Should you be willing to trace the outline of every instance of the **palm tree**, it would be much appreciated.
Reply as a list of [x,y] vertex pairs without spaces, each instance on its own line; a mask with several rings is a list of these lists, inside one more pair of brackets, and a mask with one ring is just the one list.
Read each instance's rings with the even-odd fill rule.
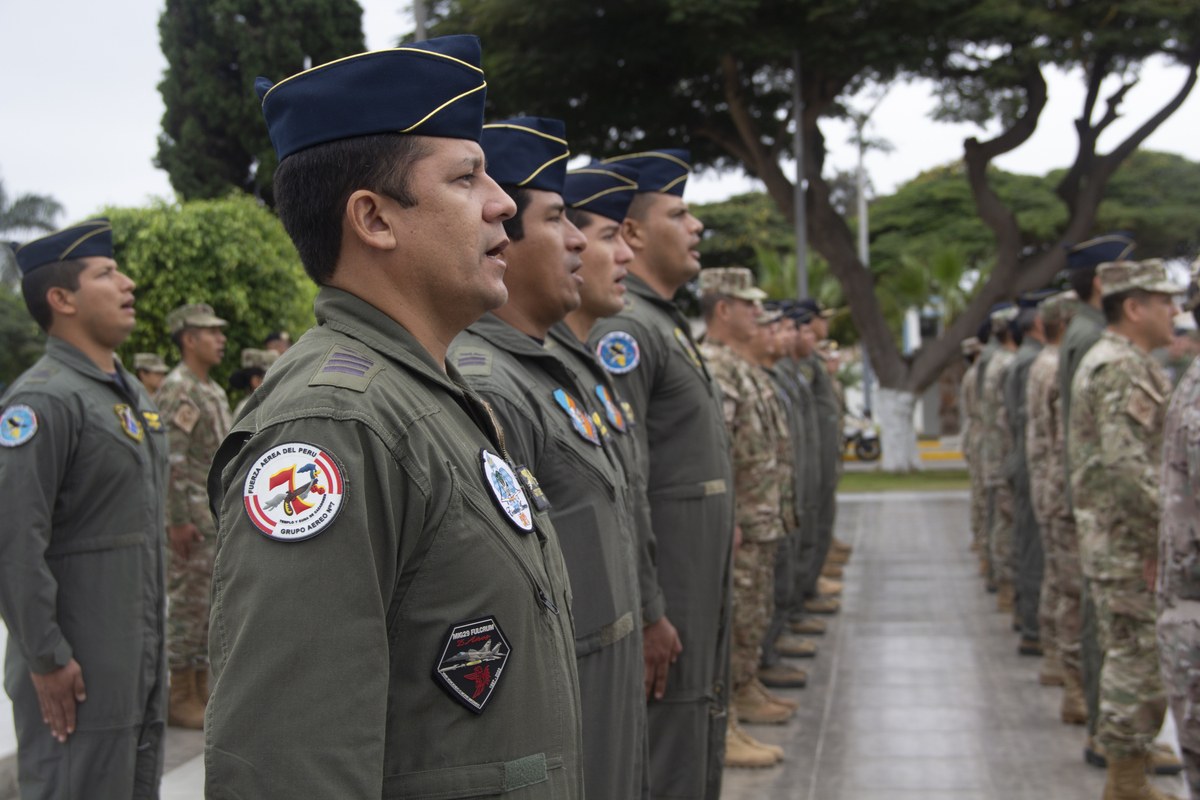
[[[52,231],[57,227],[56,219],[63,211],[63,206],[49,195],[23,194],[10,201],[0,178],[0,239],[16,233],[23,233],[33,231]],[[0,242],[0,283],[15,288],[20,282],[20,274],[12,249]]]

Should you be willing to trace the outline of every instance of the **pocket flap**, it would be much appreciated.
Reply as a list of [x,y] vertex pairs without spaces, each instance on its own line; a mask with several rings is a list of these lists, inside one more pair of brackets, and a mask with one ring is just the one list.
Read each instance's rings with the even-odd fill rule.
[[497,796],[548,780],[548,770],[562,767],[561,757],[548,759],[543,752],[511,761],[451,767],[384,777],[383,796],[387,798],[404,798],[408,800],[458,800],[462,798]]

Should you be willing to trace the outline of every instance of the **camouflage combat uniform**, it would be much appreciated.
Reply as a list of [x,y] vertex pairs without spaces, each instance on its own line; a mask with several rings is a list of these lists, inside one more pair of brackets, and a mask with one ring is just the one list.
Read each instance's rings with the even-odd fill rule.
[[208,666],[209,595],[216,537],[216,530],[208,505],[206,484],[209,470],[217,451],[230,428],[232,416],[224,390],[210,378],[202,382],[181,362],[166,377],[156,396],[162,419],[167,423],[170,448],[170,474],[165,525],[176,526],[192,522],[203,536],[203,542],[192,542],[190,559],[184,561],[169,547],[167,641],[169,666],[171,670],[187,669],[206,670]]
[[1100,675],[1100,708],[1096,738],[1112,757],[1131,758],[1145,752],[1162,725],[1167,703],[1157,657],[1154,596],[1143,578],[1143,562],[1157,557],[1162,439],[1167,397],[1171,390],[1169,379],[1157,362],[1120,335],[1107,330],[1083,358],[1073,380],[1069,444],[1072,495],[1082,563],[1096,607],[1100,644],[1105,657]]
[[780,419],[774,388],[764,373],[724,344],[710,340],[701,345],[701,350],[722,390],[724,419],[730,438],[734,475],[736,521],[742,532],[742,542],[734,557],[734,594],[732,668],[732,685],[734,693],[751,682],[757,673],[761,655],[760,648],[773,612],[776,545],[787,530],[781,513],[785,482],[790,483],[791,475],[783,476],[778,463],[781,430],[786,430],[786,422]]
[[987,362],[980,399],[983,428],[981,439],[981,469],[989,500],[988,543],[992,577],[996,583],[1011,583],[1013,579],[1012,550],[1014,521],[1013,516],[1013,491],[1004,473],[1004,463],[1012,446],[1003,400],[1002,385],[1008,367],[1015,357],[1013,352],[1000,347]]
[[1077,677],[1080,673],[1080,606],[1081,574],[1077,534],[1066,501],[1064,487],[1066,479],[1062,458],[1064,433],[1061,423],[1061,404],[1058,385],[1059,347],[1047,344],[1030,367],[1027,390],[1028,423],[1026,435],[1026,455],[1030,472],[1034,512],[1040,527],[1045,557],[1045,567],[1039,611],[1042,645],[1049,653],[1056,648],[1064,668]]
[[1200,369],[1200,360],[1194,360],[1177,387],[1168,409],[1165,423],[1162,481],[1162,517],[1159,530],[1158,606],[1157,633],[1161,673],[1175,721],[1187,779],[1193,795],[1200,794],[1200,709],[1195,701],[1200,697],[1200,533],[1197,529],[1200,518]]
[[966,370],[960,389],[960,417],[965,420],[962,434],[961,449],[968,468],[970,488],[970,523],[973,546],[982,552],[986,541],[984,530],[987,509],[985,489],[983,485],[979,452],[982,423],[978,398],[978,373],[980,361],[978,359]]

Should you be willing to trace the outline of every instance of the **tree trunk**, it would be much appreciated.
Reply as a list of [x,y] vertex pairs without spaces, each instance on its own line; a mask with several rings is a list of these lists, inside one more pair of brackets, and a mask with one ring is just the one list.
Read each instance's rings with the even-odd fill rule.
[[913,418],[917,394],[913,392],[880,387],[877,392],[874,412],[880,425],[882,454],[881,469],[885,472],[909,472],[922,470]]

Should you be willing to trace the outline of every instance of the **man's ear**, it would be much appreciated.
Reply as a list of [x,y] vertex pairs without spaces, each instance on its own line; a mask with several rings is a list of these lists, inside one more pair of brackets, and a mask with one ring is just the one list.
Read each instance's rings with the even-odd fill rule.
[[626,243],[635,253],[645,249],[646,245],[645,227],[641,221],[630,217],[626,217],[621,224],[620,232]]
[[62,287],[52,287],[47,290],[46,299],[48,304],[54,313],[63,316],[73,316],[78,312],[78,308],[76,304],[74,292]]
[[368,247],[380,250],[394,250],[398,244],[399,238],[395,213],[398,207],[396,201],[383,195],[367,190],[357,190],[350,195],[346,203],[344,226],[348,229],[347,233],[351,234]]

